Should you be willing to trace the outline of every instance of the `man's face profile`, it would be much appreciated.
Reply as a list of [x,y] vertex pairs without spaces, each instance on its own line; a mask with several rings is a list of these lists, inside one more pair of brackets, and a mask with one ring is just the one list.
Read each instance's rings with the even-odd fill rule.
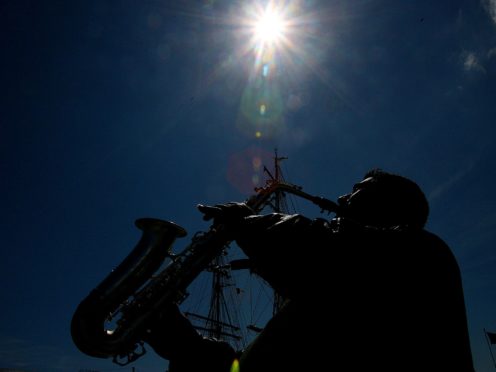
[[355,184],[351,193],[342,196],[338,198],[339,207],[341,207],[340,216],[343,217],[349,218],[357,222],[368,224],[374,224],[374,222],[379,222],[380,213],[381,195],[379,183],[374,177],[369,177]]

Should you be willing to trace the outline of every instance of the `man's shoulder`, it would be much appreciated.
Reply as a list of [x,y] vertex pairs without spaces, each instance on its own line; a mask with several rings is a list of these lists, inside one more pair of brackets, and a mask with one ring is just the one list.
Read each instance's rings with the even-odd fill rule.
[[428,230],[424,229],[417,229],[419,230],[414,230],[407,232],[407,239],[411,240],[412,243],[416,245],[425,247],[430,250],[433,249],[440,251],[451,252],[451,251],[448,245],[441,237],[434,233]]

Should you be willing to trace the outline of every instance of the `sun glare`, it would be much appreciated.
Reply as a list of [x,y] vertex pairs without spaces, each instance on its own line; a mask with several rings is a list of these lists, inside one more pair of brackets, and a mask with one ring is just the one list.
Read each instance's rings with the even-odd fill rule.
[[[253,0],[255,1],[235,2],[241,4],[241,8],[233,7],[231,22],[236,30],[234,34],[237,47],[235,52],[237,65],[241,65],[248,79],[240,101],[240,115],[236,125],[242,132],[257,139],[269,139],[274,138],[284,131],[286,109],[296,111],[304,105],[299,93],[293,94],[294,87],[292,83],[304,78],[309,71],[315,71],[319,67],[312,57],[323,55],[320,50],[314,50],[318,26],[318,15],[312,12],[312,1],[294,0]],[[257,183],[259,179],[253,178],[252,183]]]
[[255,36],[257,40],[263,43],[274,43],[278,41],[284,35],[285,27],[285,23],[283,18],[281,14],[272,9],[267,8],[257,21],[255,25]]

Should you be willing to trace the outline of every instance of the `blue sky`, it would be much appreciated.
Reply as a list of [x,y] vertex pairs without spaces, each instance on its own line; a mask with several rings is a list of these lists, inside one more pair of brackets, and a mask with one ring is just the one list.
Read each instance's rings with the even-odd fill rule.
[[[1,251],[0,366],[40,371],[72,371],[84,368],[116,370],[110,361],[85,357],[73,345],[69,331],[70,320],[77,303],[121,261],[140,237],[132,222],[143,215],[176,221],[191,233],[208,227],[196,210],[195,204],[244,200],[263,175],[253,164],[255,157],[269,163],[275,146],[288,159],[284,164],[287,178],[311,193],[334,199],[345,193],[369,168],[378,167],[410,177],[419,183],[429,198],[432,213],[427,228],[442,237],[453,249],[462,271],[476,371],[483,372],[494,369],[482,329],[496,330],[496,206],[495,185],[496,7],[495,0],[438,0],[286,1],[286,15],[291,22],[284,42],[272,54],[258,58],[250,27],[257,7],[266,3],[211,0],[157,1],[56,1],[4,0],[0,2],[0,81],[3,93],[0,108],[0,247]],[[162,371],[165,364],[150,353],[135,366],[149,372]]]

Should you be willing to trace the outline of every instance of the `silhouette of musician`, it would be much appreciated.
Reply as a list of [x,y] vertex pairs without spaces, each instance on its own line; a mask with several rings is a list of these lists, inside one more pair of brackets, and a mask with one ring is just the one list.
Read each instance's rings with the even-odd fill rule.
[[460,270],[451,250],[440,238],[424,229],[429,211],[427,200],[417,184],[406,178],[379,170],[372,170],[366,174],[363,180],[354,185],[352,192],[339,198],[339,210],[332,220],[317,219],[311,220],[301,215],[287,215],[281,214],[255,215],[251,209],[242,203],[198,207],[206,218],[225,225],[227,231],[249,258],[255,271],[286,299],[282,308],[267,324],[264,329],[245,350],[235,351],[225,342],[202,338],[174,304],[153,322],[146,340],[158,354],[170,361],[170,372],[208,371],[217,372],[254,372],[295,370],[304,371],[464,371],[473,372],[473,368]]

